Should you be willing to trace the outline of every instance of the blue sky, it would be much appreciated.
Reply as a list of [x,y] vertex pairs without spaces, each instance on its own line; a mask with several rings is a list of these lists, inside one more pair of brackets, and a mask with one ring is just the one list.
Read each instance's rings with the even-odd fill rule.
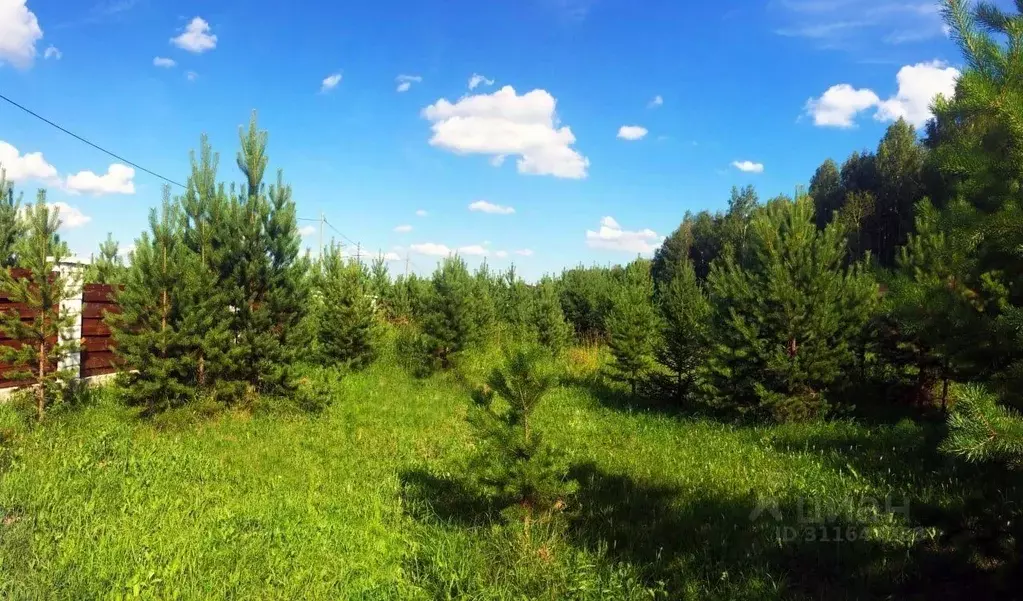
[[[448,249],[502,269],[512,262],[527,279],[579,263],[623,262],[651,251],[688,210],[721,209],[733,185],[755,184],[763,199],[805,183],[824,157],[844,158],[853,150],[875,146],[889,120],[902,116],[922,124],[932,95],[951,90],[961,60],[931,2],[875,0],[771,0],[767,2],[686,3],[666,0],[550,0],[318,2],[229,1],[168,3],[155,0],[0,0],[0,93],[138,164],[180,182],[187,178],[188,154],[204,131],[221,155],[221,179],[241,181],[234,163],[238,128],[255,108],[270,137],[270,159],[292,185],[300,216],[326,219],[369,252],[393,252],[427,272]],[[148,210],[160,200],[162,181],[138,170],[131,174],[112,159],[8,105],[0,102],[0,157],[28,197],[43,185],[67,217],[63,235],[75,252],[88,256],[109,231],[126,246],[145,228]]]

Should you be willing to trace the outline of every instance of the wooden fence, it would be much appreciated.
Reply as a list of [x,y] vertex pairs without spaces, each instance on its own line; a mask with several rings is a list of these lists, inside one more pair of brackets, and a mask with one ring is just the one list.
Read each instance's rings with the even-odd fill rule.
[[82,348],[80,374],[82,378],[112,373],[117,371],[117,359],[113,352],[114,342],[109,328],[104,320],[105,313],[119,313],[120,309],[113,298],[114,286],[101,284],[84,284],[83,291],[81,321]]
[[[80,377],[84,378],[117,372],[117,358],[113,352],[114,344],[109,327],[105,324],[104,315],[109,312],[116,313],[121,311],[113,298],[114,289],[111,285],[95,284],[83,284],[81,296],[66,304],[66,310],[78,313],[78,327],[73,329],[73,335],[80,338],[81,348],[78,361],[67,361],[65,367],[69,365],[78,369]],[[8,379],[7,375],[16,371],[37,371],[37,366],[17,366],[0,363],[0,390],[26,385],[29,381]],[[34,318],[35,312],[25,305],[11,302],[4,294],[0,292],[0,312],[17,311],[23,321],[28,322]],[[18,341],[13,340],[0,327],[0,345],[17,348],[22,344]],[[14,277],[27,277],[28,273],[23,270],[14,269]]]

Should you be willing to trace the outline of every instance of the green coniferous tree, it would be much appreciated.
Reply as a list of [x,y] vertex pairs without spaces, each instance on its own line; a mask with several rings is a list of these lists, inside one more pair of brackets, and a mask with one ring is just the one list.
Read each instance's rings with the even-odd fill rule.
[[[957,376],[968,377],[979,353],[989,344],[985,339],[981,313],[974,301],[978,296],[977,291],[971,288],[970,274],[975,271],[977,237],[951,236],[944,231],[942,215],[926,200],[919,204],[915,234],[910,235],[907,245],[901,248],[897,270],[891,275],[885,301],[888,316],[893,322],[897,344],[917,370],[915,396],[918,401],[926,401],[936,380],[942,383],[941,402],[942,410],[946,408],[950,380]],[[957,203],[946,212],[952,213],[966,208]]]
[[[557,382],[550,358],[541,347],[525,346],[509,352],[503,364],[492,371],[486,387],[473,393],[474,402],[468,414],[468,420],[479,442],[478,451],[470,465],[471,472],[481,485],[496,497],[496,504],[503,508],[510,508],[528,523],[537,516],[543,517],[565,506],[565,501],[575,490],[575,483],[568,479],[566,462],[543,439],[534,422],[533,415],[540,403]],[[507,402],[503,411],[494,402],[496,396]]]
[[627,267],[620,283],[613,292],[611,310],[607,317],[607,328],[610,348],[615,360],[614,369],[619,378],[629,383],[633,396],[637,391],[637,386],[652,365],[657,336],[657,317],[652,300],[654,289],[648,261],[635,261]]
[[564,316],[556,283],[550,277],[545,277],[533,288],[533,298],[529,305],[529,319],[534,329],[537,341],[544,347],[556,355],[571,342],[572,331]]
[[472,278],[470,305],[474,322],[470,342],[476,345],[483,345],[492,339],[497,327],[498,304],[498,286],[493,273],[490,269],[485,258]]
[[229,401],[240,394],[240,385],[234,367],[240,360],[241,350],[235,343],[235,335],[231,328],[233,318],[232,303],[237,299],[238,283],[232,278],[239,240],[235,212],[222,184],[217,183],[219,156],[213,152],[205,135],[200,140],[199,153],[191,156],[191,172],[175,213],[182,222],[179,226],[181,243],[197,260],[188,262],[189,270],[183,274],[182,286],[176,298],[184,309],[179,329],[189,348],[195,383],[201,389]]
[[108,284],[120,284],[123,280],[125,268],[124,263],[119,253],[119,245],[113,238],[111,233],[108,233],[106,240],[100,243],[98,255],[88,267],[84,278],[87,283]]
[[35,387],[37,418],[42,421],[47,406],[58,399],[69,381],[78,375],[59,368],[59,361],[70,353],[78,351],[79,341],[64,339],[79,318],[77,314],[61,309],[61,303],[71,298],[81,286],[81,275],[59,269],[61,262],[70,255],[65,243],[59,240],[56,232],[61,224],[57,209],[47,206],[45,190],[40,190],[35,204],[28,208],[23,218],[22,235],[15,247],[19,267],[28,270],[29,277],[17,277],[11,268],[0,269],[0,289],[11,302],[24,306],[31,314],[31,320],[24,320],[19,311],[7,311],[0,315],[0,326],[9,338],[19,343],[18,347],[8,346],[0,347],[0,357],[5,363],[26,367],[6,374],[11,379],[30,379]]
[[834,213],[839,210],[842,206],[845,195],[841,183],[841,178],[837,164],[829,158],[817,168],[810,181],[809,194],[814,201],[815,209],[815,223],[819,229],[823,229],[833,218]]
[[280,172],[276,184],[265,190],[262,183],[268,160],[266,154],[267,132],[259,130],[254,112],[249,127],[240,131],[241,147],[236,161],[247,181],[240,196],[234,200],[238,239],[233,272],[235,291],[233,328],[239,360],[234,363],[238,379],[248,386],[247,396],[261,392],[288,392],[294,388],[294,366],[299,350],[291,339],[306,310],[308,291],[305,275],[307,267],[299,256],[300,239],[290,187],[284,184]]
[[16,264],[15,247],[23,232],[23,222],[20,217],[21,205],[21,194],[15,195],[12,183],[6,179],[6,172],[0,164],[0,267],[10,267]]
[[422,327],[427,348],[434,359],[444,368],[450,367],[453,361],[475,338],[478,321],[474,311],[474,303],[472,296],[475,285],[463,259],[454,255],[443,260],[433,274],[429,295],[425,303]]
[[153,209],[150,214],[150,233],[145,233],[137,240],[132,262],[126,273],[123,289],[116,294],[121,314],[107,313],[107,319],[116,343],[114,351],[123,363],[123,369],[117,376],[127,401],[146,407],[148,411],[164,410],[189,400],[195,393],[193,374],[195,367],[188,338],[182,331],[182,322],[191,305],[188,301],[185,282],[189,273],[200,265],[200,260],[183,244],[180,225],[179,207],[171,202],[169,189],[165,189],[161,211]]
[[688,258],[683,258],[675,271],[675,277],[662,286],[658,299],[661,321],[661,343],[657,348],[657,360],[675,375],[676,398],[682,400],[692,389],[697,372],[703,364],[706,349],[709,344],[709,323],[711,308],[697,279],[694,267]]
[[316,339],[319,358],[326,365],[342,365],[358,369],[366,366],[376,357],[378,344],[372,297],[362,284],[367,276],[364,265],[355,260],[345,260],[340,246],[332,244],[325,252],[316,279],[320,299],[316,324]]
[[375,300],[377,310],[386,315],[389,311],[387,306],[390,295],[391,281],[386,260],[383,254],[380,254],[372,260],[370,268],[369,289]]
[[846,247],[840,223],[832,222],[821,232],[815,227],[813,202],[804,195],[794,201],[783,199],[770,202],[752,219],[749,251],[742,266],[731,256],[713,266],[708,282],[709,298],[714,308],[714,341],[708,359],[711,392],[722,403],[742,409],[763,408],[779,419],[799,419],[819,414],[826,406],[823,396],[854,358],[853,343],[871,316],[878,298],[876,283],[858,265],[846,269]]
[[498,312],[502,321],[507,324],[514,336],[521,338],[529,337],[533,329],[531,296],[529,288],[517,275],[514,264],[501,276],[497,288],[499,297]]

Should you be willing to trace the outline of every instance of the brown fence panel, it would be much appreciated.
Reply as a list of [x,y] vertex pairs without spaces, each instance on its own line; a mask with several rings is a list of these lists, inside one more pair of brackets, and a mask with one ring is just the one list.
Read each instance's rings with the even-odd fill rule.
[[88,377],[116,372],[118,368],[118,357],[111,351],[117,346],[111,335],[110,329],[104,321],[104,316],[108,313],[120,313],[120,308],[115,301],[115,291],[113,286],[101,284],[85,284],[83,288],[81,376]]

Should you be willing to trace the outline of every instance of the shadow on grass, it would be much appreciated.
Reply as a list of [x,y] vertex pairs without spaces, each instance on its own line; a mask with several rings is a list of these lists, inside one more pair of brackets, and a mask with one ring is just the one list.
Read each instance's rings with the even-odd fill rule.
[[972,465],[953,460],[940,451],[940,444],[945,435],[944,423],[915,423],[904,421],[894,426],[871,428],[868,435],[851,429],[787,431],[772,438],[770,444],[779,451],[809,453],[836,471],[845,472],[854,471],[858,477],[870,482],[875,490],[907,491],[908,513],[915,527],[936,529],[939,537],[917,550],[917,562],[926,566],[926,584],[943,583],[948,590],[976,596],[975,591],[983,591],[982,598],[1008,598],[1004,591],[1016,589],[1023,598],[1023,508],[1023,473],[999,464]]
[[[977,541],[962,549],[951,540],[934,543],[895,538],[883,540],[869,534],[872,523],[850,507],[815,507],[812,499],[802,503],[797,499],[766,503],[751,494],[745,498],[723,498],[647,484],[626,476],[607,473],[591,465],[577,466],[573,475],[580,481],[579,507],[569,529],[578,544],[591,548],[606,546],[613,556],[641,568],[648,582],[665,582],[669,591],[690,590],[695,575],[713,596],[764,596],[781,582],[784,597],[806,599],[912,598],[916,599],[1017,598],[1020,576],[1015,569],[1005,539],[1001,536],[1001,559],[977,562]],[[946,508],[946,518],[962,518],[961,508]],[[901,535],[911,537],[918,522],[908,522]],[[725,579],[743,583],[739,589],[731,590]]]
[[698,417],[721,420],[725,420],[729,417],[691,398],[679,398],[671,378],[657,375],[646,379],[638,384],[637,393],[633,395],[626,384],[615,381],[606,375],[593,374],[586,377],[567,377],[562,381],[562,385],[584,390],[593,396],[600,405],[615,410],[630,412],[653,412],[680,418],[694,418]]
[[413,469],[401,473],[402,495],[408,515],[420,521],[437,521],[462,526],[478,525],[496,516],[496,511],[489,499],[482,495],[470,484],[464,481],[448,477],[441,477],[422,469]]
[[[1019,557],[1004,532],[979,540],[976,526],[1011,519],[1009,514],[991,508],[1013,509],[1008,495],[1001,504],[986,496],[983,504],[935,505],[913,504],[906,518],[895,525],[897,532],[878,536],[871,527],[887,528],[889,523],[874,523],[857,514],[854,506],[815,507],[816,500],[783,499],[766,501],[753,494],[729,498],[698,490],[687,490],[646,482],[625,475],[609,473],[590,463],[574,467],[570,475],[579,483],[579,492],[567,517],[565,536],[570,544],[632,566],[648,587],[663,587],[675,597],[698,589],[702,598],[784,598],[829,600],[875,598],[926,599],[959,599],[967,595],[980,599],[1013,598],[1019,579],[1012,569],[1011,557]],[[401,475],[408,515],[420,521],[463,527],[481,526],[499,518],[493,506],[465,482],[414,469]],[[919,526],[937,526],[947,533],[939,539],[910,538]],[[990,559],[978,562],[978,554]]]

